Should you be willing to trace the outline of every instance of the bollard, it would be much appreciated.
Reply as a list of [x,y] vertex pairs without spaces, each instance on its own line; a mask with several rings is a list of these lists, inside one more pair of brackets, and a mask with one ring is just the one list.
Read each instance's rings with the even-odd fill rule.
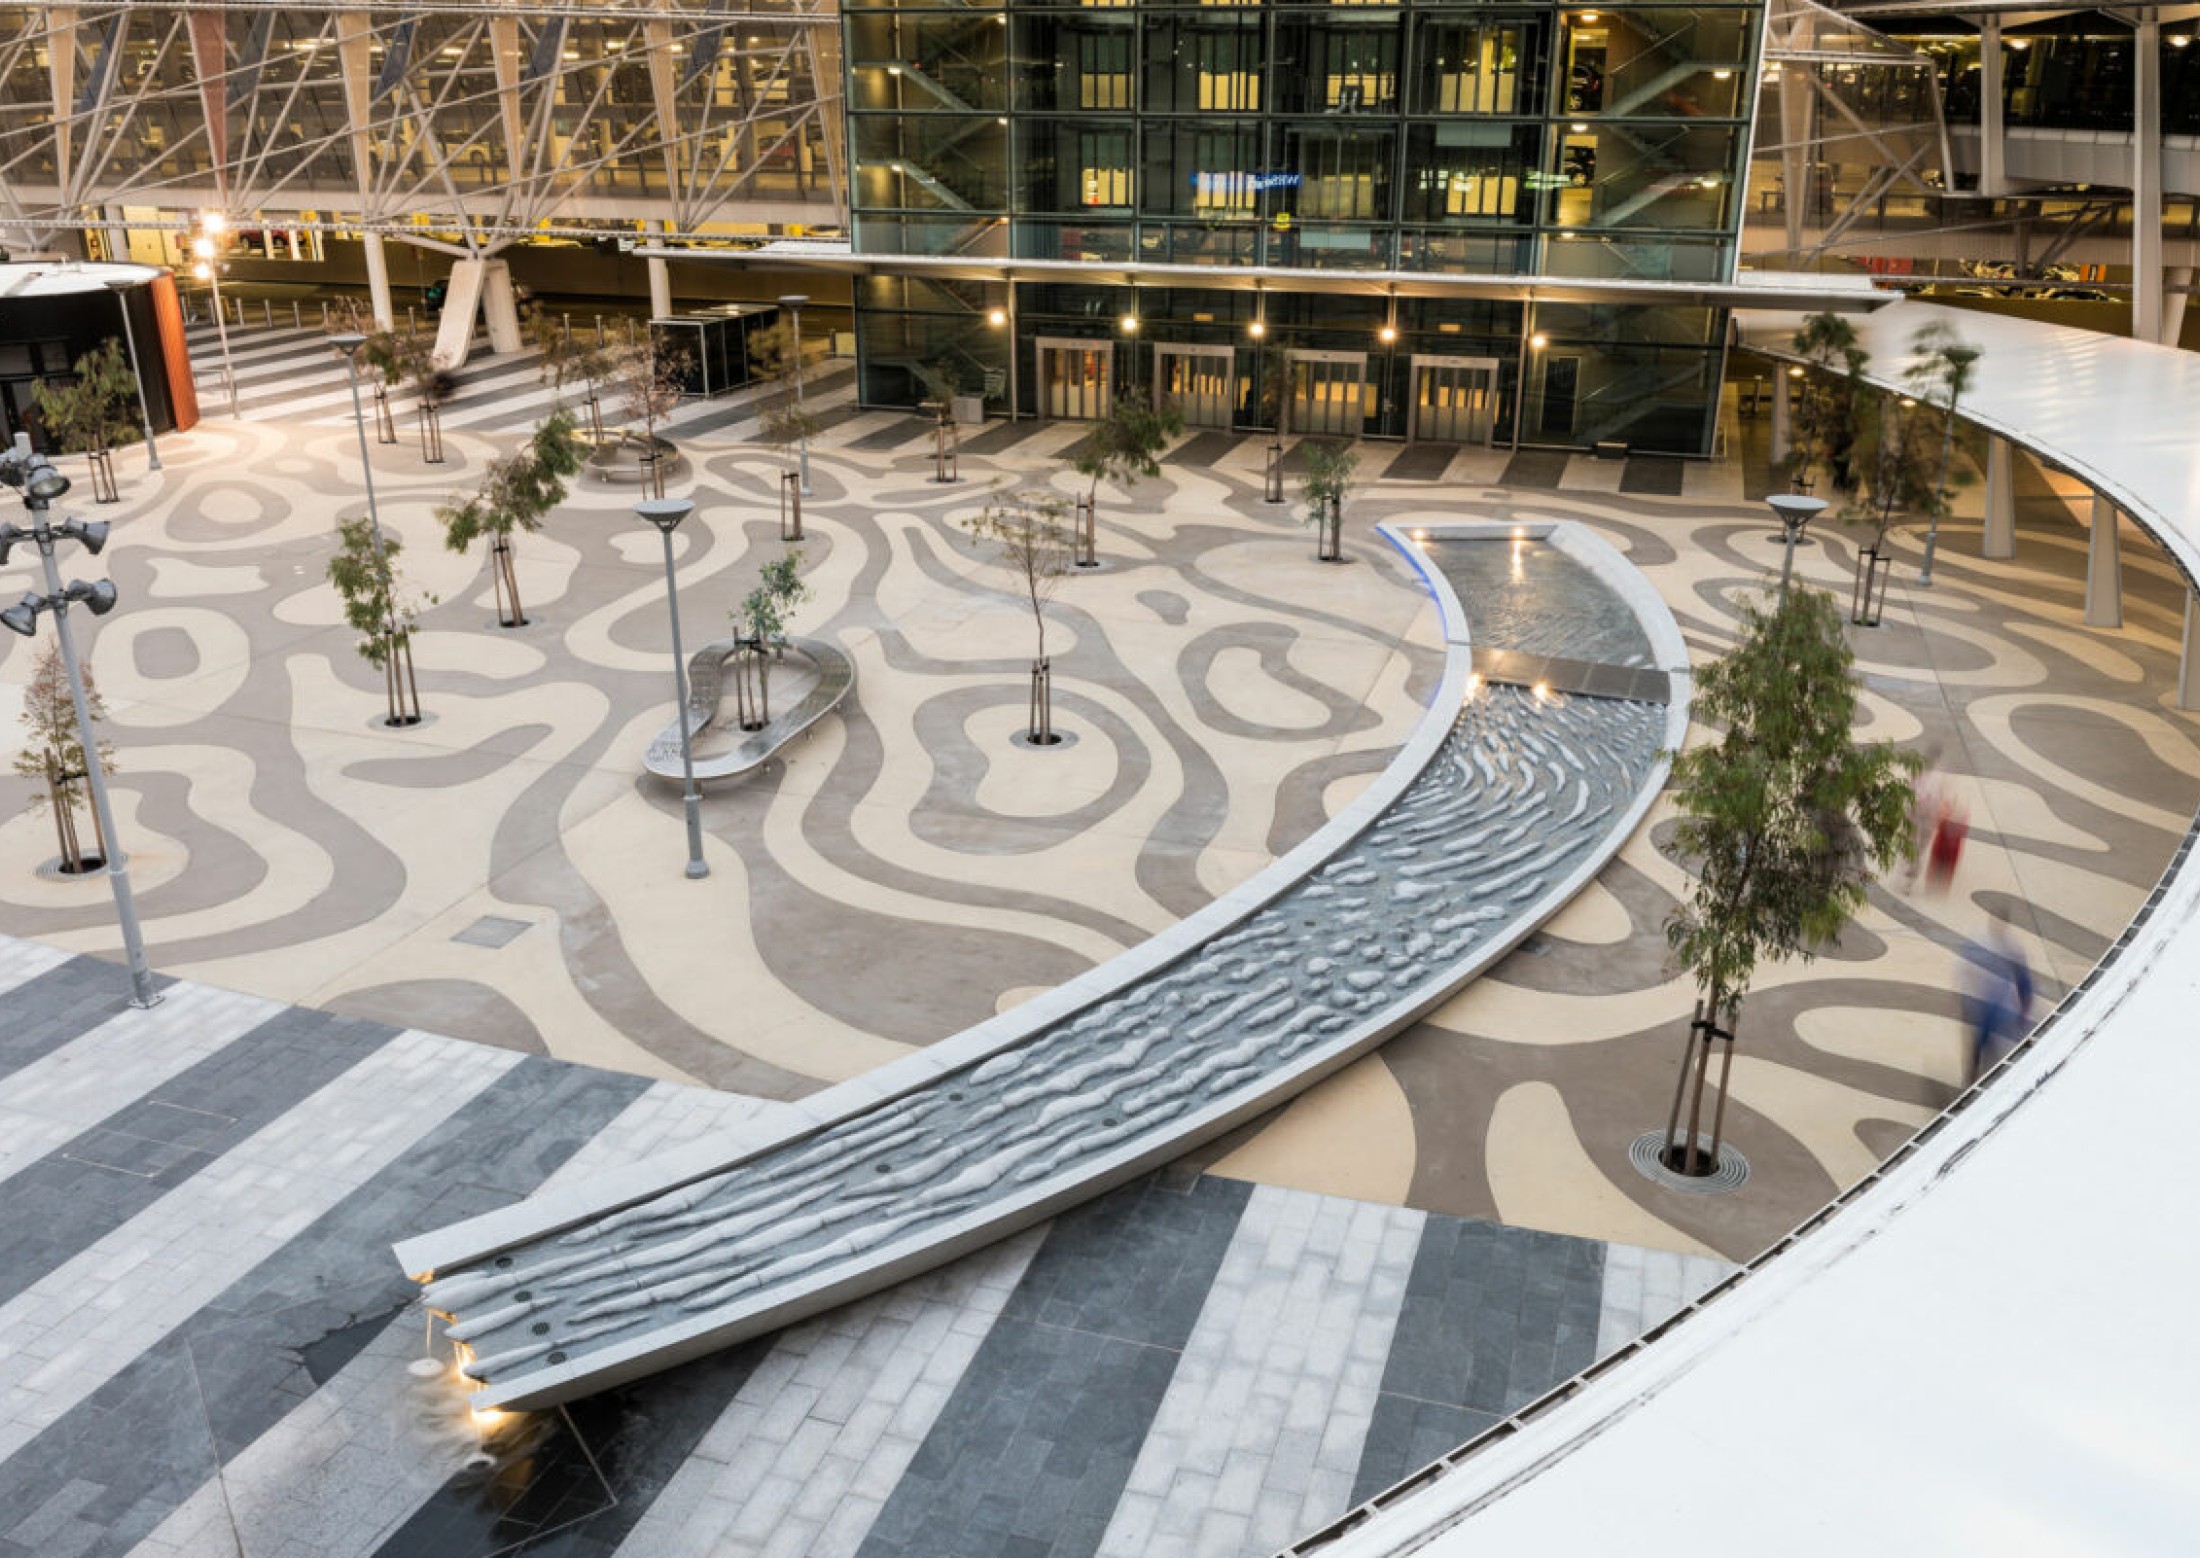
[[293,300],[294,328],[303,329],[302,311],[302,301]]

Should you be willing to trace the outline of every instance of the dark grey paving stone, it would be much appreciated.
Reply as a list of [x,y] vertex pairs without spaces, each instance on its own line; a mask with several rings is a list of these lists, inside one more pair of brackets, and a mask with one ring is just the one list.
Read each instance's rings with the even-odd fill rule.
[[863,1558],[1025,1558],[1073,1558],[1096,1551],[1252,1191],[1248,1184],[1202,1179],[1188,1193],[1162,1189],[1149,1178],[1065,1216],[1055,1224],[859,1549]]
[[1388,480],[1439,480],[1447,472],[1458,450],[1457,446],[1445,444],[1413,444],[1391,460],[1382,473],[1382,478]]
[[17,1173],[0,1199],[0,1302],[7,1301],[116,1229],[393,1038],[397,1030],[385,1025],[292,1008],[263,1023]]
[[1501,485],[1508,488],[1558,489],[1572,457],[1567,451],[1543,450],[1520,450],[1513,453],[1500,480]]
[[848,447],[868,451],[890,451],[932,436],[936,424],[932,418],[911,416],[852,440]]
[[976,455],[989,455],[1003,452],[1053,425],[1041,418],[1027,418],[1014,421],[1001,421],[990,424],[980,433],[961,439],[960,452]]
[[1239,435],[1215,430],[1201,431],[1180,444],[1163,458],[1162,464],[1191,468],[1212,468],[1236,449],[1242,440]]
[[[419,1323],[406,1313],[418,1291],[388,1253],[399,1237],[511,1203],[532,1190],[649,1085],[646,1080],[527,1057],[360,1187],[0,1464],[0,1510],[28,1509],[71,1477],[99,1485],[97,1537],[82,1550],[93,1558],[121,1558],[225,1461],[266,1432],[378,1333],[381,1323]],[[573,1487],[546,1488],[525,1509],[562,1508]]]
[[1475,1221],[1432,1217],[1425,1223],[1354,1484],[1354,1503],[1379,1493],[1587,1366],[1592,1360],[1602,1294],[1605,1247],[1602,1243]]
[[[0,994],[0,1078],[20,1070],[128,1009],[133,986],[126,966],[78,955]],[[174,981],[156,975],[155,988],[165,988]]]
[[482,916],[451,938],[455,942],[487,948],[502,948],[529,928],[529,922],[500,916]]
[[1683,495],[1684,463],[1678,459],[1653,456],[1629,456],[1622,474],[1619,489],[1622,493],[1669,496]]

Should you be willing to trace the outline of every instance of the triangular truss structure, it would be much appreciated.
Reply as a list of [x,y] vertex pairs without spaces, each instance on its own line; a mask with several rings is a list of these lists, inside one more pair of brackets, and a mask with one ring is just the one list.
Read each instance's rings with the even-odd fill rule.
[[1952,190],[1951,158],[1933,59],[1812,0],[1772,0],[1767,9],[1763,85],[1755,134],[1753,183],[1777,182],[1786,223],[1785,264],[1799,266],[1840,245],[1858,219],[1894,193],[1941,196]]
[[229,0],[225,3],[132,0],[127,4],[4,7],[0,38],[0,244],[36,249],[56,230],[106,225],[121,206],[184,212],[203,207],[362,230],[428,224],[476,248],[547,229],[647,222],[676,237],[730,222],[844,224],[838,7],[824,0],[652,0],[648,5],[511,3],[506,0],[342,8],[323,0]]

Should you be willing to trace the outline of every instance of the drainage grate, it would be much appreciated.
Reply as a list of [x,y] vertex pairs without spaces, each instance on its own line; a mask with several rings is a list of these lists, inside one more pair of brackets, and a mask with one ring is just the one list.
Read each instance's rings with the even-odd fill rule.
[[[1722,1194],[1740,1188],[1750,1173],[1747,1161],[1728,1143],[1721,1146],[1717,1166],[1711,1174],[1699,1176],[1682,1175],[1669,1169],[1660,1161],[1666,1134],[1659,1129],[1638,1137],[1629,1148],[1629,1161],[1642,1176],[1666,1188],[1693,1194]],[[1709,1138],[1698,1134],[1699,1147],[1709,1151]]]
[[530,927],[528,922],[500,916],[483,916],[453,936],[453,942],[494,949],[504,947]]

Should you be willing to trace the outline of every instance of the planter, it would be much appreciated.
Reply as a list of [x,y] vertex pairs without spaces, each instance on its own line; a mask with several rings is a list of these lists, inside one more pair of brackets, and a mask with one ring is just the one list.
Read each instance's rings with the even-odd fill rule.
[[957,394],[951,399],[951,414],[956,423],[967,426],[979,426],[985,421],[984,400],[980,394]]

